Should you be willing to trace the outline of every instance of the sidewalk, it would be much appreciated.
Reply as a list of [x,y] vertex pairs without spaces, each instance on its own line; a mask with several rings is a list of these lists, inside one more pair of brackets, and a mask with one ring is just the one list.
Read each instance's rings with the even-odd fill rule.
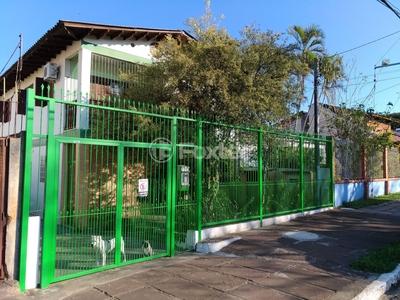
[[171,258],[164,258],[131,265],[53,284],[47,289],[34,289],[21,294],[16,287],[10,287],[5,283],[0,284],[0,299],[50,299],[65,299],[69,300],[92,299],[223,299],[328,299],[332,300],[365,299],[378,299],[390,286],[390,282],[399,277],[400,269],[384,276],[354,271],[347,266],[350,261],[395,239],[400,238],[400,201],[393,201],[388,204],[357,210],[335,209],[322,213],[306,216],[284,223],[269,226],[232,235],[219,239],[204,241],[202,243],[215,243],[234,237],[239,239],[213,254],[188,253]]

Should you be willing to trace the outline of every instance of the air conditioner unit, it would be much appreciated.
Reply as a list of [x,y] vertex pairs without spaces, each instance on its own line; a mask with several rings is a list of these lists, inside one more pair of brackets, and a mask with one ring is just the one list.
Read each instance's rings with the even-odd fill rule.
[[59,67],[54,63],[49,62],[45,65],[44,69],[44,73],[43,80],[47,81],[48,82],[54,82],[58,80],[59,80]]

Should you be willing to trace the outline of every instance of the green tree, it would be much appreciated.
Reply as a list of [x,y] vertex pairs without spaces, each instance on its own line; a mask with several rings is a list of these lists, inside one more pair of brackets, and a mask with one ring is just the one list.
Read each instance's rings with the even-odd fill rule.
[[322,57],[325,53],[325,35],[322,29],[318,25],[312,24],[305,28],[301,27],[303,26],[293,25],[288,29],[288,33],[294,38],[296,42],[292,46],[296,53],[300,62],[307,67],[307,72],[299,73],[298,78],[300,82],[302,99],[300,103],[298,103],[298,108],[305,99],[305,85],[306,77],[311,74],[314,64],[314,58],[318,57]]
[[330,103],[334,102],[337,97],[337,91],[343,89],[342,79],[346,78],[345,77],[343,65],[343,57],[335,55],[331,56],[326,55],[321,57],[319,61],[319,71],[322,76],[322,85],[321,94],[327,98]]
[[365,149],[367,153],[368,163],[368,170],[381,169],[381,160],[379,156],[385,148],[391,148],[395,146],[395,142],[391,130],[387,131],[380,126],[379,116],[371,112],[370,109],[365,110],[364,105],[359,105],[348,108],[343,105],[337,107],[331,106],[324,114],[326,118],[326,124],[329,134],[335,138],[336,156],[340,161],[336,167],[339,168],[336,175],[338,179],[345,178],[359,178],[359,176],[362,153]]
[[205,116],[217,116],[220,121],[244,125],[261,126],[273,123],[280,119],[287,117],[289,113],[289,103],[298,98],[298,89],[294,75],[300,72],[304,71],[290,47],[285,44],[280,35],[271,31],[263,32],[253,26],[247,26],[241,33],[241,39],[236,39],[229,35],[225,28],[220,28],[207,5],[205,14],[198,19],[190,19],[186,22],[190,32],[196,39],[185,43],[169,37],[159,44],[154,54],[155,60],[138,75],[130,74],[124,74],[125,78],[135,83],[133,87],[127,91],[126,97],[137,99],[141,101],[167,105],[194,110]]
[[292,46],[296,53],[300,62],[307,68],[307,72],[296,74],[300,83],[301,95],[300,102],[296,104],[298,110],[305,99],[305,86],[307,77],[313,73],[314,67],[314,60],[317,59],[319,67],[318,71],[322,79],[322,88],[321,93],[329,99],[334,100],[335,92],[338,88],[342,88],[341,81],[344,77],[342,57],[335,55],[328,55],[325,46],[325,35],[322,29],[318,25],[312,24],[305,28],[296,25],[292,26],[288,29],[288,33],[294,38],[296,42]]

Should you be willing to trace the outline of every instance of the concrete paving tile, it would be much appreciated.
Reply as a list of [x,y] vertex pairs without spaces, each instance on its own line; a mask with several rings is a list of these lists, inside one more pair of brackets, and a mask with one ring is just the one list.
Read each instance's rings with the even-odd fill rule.
[[87,300],[89,299],[104,300],[108,299],[107,300],[111,299],[110,296],[109,296],[98,290],[93,288],[94,287],[89,287],[84,290],[74,295],[74,294],[65,298],[62,299],[67,300]]
[[367,248],[371,245],[369,240],[360,240],[353,236],[347,236],[344,234],[339,237],[341,238],[336,238],[335,240],[331,239],[327,239],[325,238],[321,241],[326,242],[335,244],[339,246],[348,247],[346,248],[353,249]]
[[242,299],[244,298],[240,297],[226,293],[222,293],[224,294],[219,294],[216,296],[209,299],[211,300],[244,300]]
[[196,299],[202,300],[213,297],[223,293],[198,283],[185,280],[181,278],[171,278],[167,280],[160,283],[155,283],[151,285],[166,293],[179,298],[183,299],[198,300]]
[[232,259],[232,258],[217,256],[208,255],[208,256],[189,261],[185,263],[191,266],[193,266],[197,268],[209,268],[227,263],[228,263],[233,260]]
[[293,265],[294,264],[290,262],[261,259],[259,258],[249,259],[240,258],[233,261],[232,262],[233,264],[262,271],[267,272],[272,274],[283,270]]
[[224,274],[211,271],[200,271],[195,273],[191,274],[187,277],[185,279],[196,282],[209,287],[225,292],[230,291],[244,284],[246,284],[247,280]]
[[236,295],[244,299],[255,300],[263,300],[267,299],[280,300],[292,300],[299,299],[292,296],[273,289],[271,289],[257,285],[252,284],[248,284],[243,286],[242,286],[235,290],[236,291],[231,292],[231,294]]
[[[168,300],[175,299],[169,295],[167,295],[155,289],[146,287],[144,288],[136,289],[136,290],[123,294],[119,296],[118,297],[119,300],[130,300],[134,299],[147,300]],[[90,299],[85,299],[88,300]]]
[[222,253],[223,252],[234,254],[240,256],[252,255],[264,257],[269,257],[286,260],[298,260],[303,261],[307,260],[305,253],[297,250],[286,247],[279,243],[273,244],[268,243],[268,247],[266,244],[262,244],[254,243],[250,241],[243,240],[239,240],[221,249]]
[[192,273],[197,271],[197,268],[191,266],[184,263],[176,263],[178,264],[174,264],[163,267],[162,270],[167,273],[169,273],[173,275],[180,275],[186,273]]
[[341,268],[343,267],[343,264],[334,261],[322,259],[316,258],[317,259],[313,260],[313,265],[326,270],[330,270],[334,271],[341,272]]
[[257,278],[253,281],[267,287],[268,287],[287,293],[307,299],[314,300],[326,299],[335,293],[335,291],[302,282],[298,281],[292,280],[288,278],[274,275],[268,278]]
[[265,272],[262,271],[240,266],[232,263],[228,264],[227,264],[220,266],[216,266],[216,267],[209,269],[213,271],[231,275],[241,278],[250,280],[254,280],[258,278],[266,278],[271,276],[271,273]]
[[358,256],[351,256],[341,255],[340,253],[336,253],[333,251],[325,250],[327,251],[316,251],[312,253],[308,254],[311,258],[323,260],[332,262],[338,265],[347,265]]
[[329,296],[329,300],[347,300],[355,298],[359,293],[361,293],[370,282],[365,280],[358,280],[347,286],[342,289],[330,297]]
[[161,271],[161,269],[150,269],[150,270],[139,273],[128,277],[137,281],[148,284],[148,283],[155,282],[160,282],[169,278],[173,276],[172,275],[168,273]]
[[312,264],[298,264],[294,267],[298,269],[307,270],[317,273],[325,274],[329,276],[336,277],[340,277],[347,280],[350,280],[355,279],[351,276],[347,276],[342,273],[337,271],[337,270],[332,269],[322,268],[314,263]]
[[[233,248],[237,250],[241,250],[244,252],[248,252],[248,250],[253,249],[255,245],[254,245],[255,243],[254,242],[242,239],[235,241],[222,249],[228,248],[227,249]],[[220,250],[223,251],[225,250]],[[259,248],[259,245],[258,246]]]
[[308,261],[307,255],[305,252],[296,250],[297,249],[292,249],[288,247],[285,248],[281,247],[280,248],[276,247],[269,253],[268,257],[274,258],[282,260],[299,261]]
[[105,283],[104,284],[96,285],[93,287],[111,296],[117,296],[117,295],[132,291],[136,289],[144,287],[144,285],[143,284],[136,281],[131,277],[127,277],[123,278]]
[[335,241],[324,243],[322,239],[314,242],[302,242],[292,246],[297,250],[302,251],[306,253],[311,256],[316,257],[326,258],[328,253],[331,257],[333,253],[340,256],[347,257],[351,259],[357,258],[358,252],[354,250],[358,248],[352,248],[345,246],[338,245]]
[[280,272],[279,274],[291,279],[308,283],[325,288],[336,291],[353,282],[339,277],[330,276],[326,274],[313,272],[313,271],[295,268],[291,268]]
[[252,234],[248,234],[241,236],[242,241],[243,240],[257,242],[261,244],[266,242],[268,241],[272,241],[280,238],[281,236],[282,238],[282,234],[278,232],[269,232],[264,234],[263,232],[259,231],[261,233],[255,232]]

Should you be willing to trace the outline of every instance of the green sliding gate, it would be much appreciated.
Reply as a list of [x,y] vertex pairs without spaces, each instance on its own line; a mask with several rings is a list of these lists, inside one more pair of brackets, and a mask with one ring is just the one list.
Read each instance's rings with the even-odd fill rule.
[[229,125],[200,119],[195,112],[107,97],[98,99],[92,96],[60,91],[59,100],[35,95],[32,89],[27,91],[26,137],[22,216],[20,271],[20,288],[25,291],[28,261],[27,256],[39,250],[30,247],[28,240],[31,217],[39,223],[40,287],[45,288],[51,283],[119,266],[193,250],[202,229],[240,222],[258,222],[262,226],[264,218],[332,206],[334,202],[333,161],[333,140],[316,137],[297,135]]
[[[53,201],[47,209],[58,212],[44,217],[44,237],[51,237],[43,243],[53,250],[44,262],[48,264],[45,274],[52,275],[51,282],[89,273],[98,268],[120,265],[134,261],[163,256],[170,254],[170,225],[171,189],[170,177],[167,171],[171,169],[171,161],[165,164],[153,161],[150,156],[149,151],[153,146],[149,144],[127,144],[103,141],[101,145],[81,140],[73,142],[64,138],[56,138],[56,151],[54,161],[63,162],[55,165],[55,192],[62,201]],[[166,145],[159,149],[171,154],[171,145]],[[144,241],[148,241],[151,250],[147,252],[142,247]],[[103,250],[106,254],[103,263]]]

